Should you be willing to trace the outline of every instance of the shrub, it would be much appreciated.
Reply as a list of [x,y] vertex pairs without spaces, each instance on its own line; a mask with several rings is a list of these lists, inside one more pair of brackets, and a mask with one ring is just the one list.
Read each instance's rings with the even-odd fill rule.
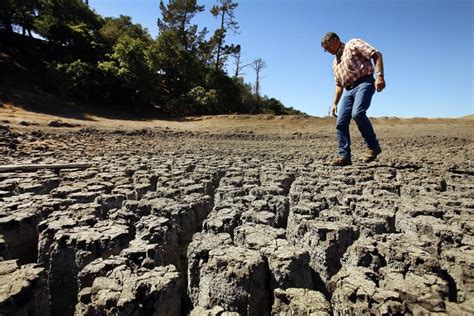
[[67,94],[80,100],[86,101],[90,99],[91,94],[96,86],[95,73],[95,67],[88,63],[82,61],[79,59],[70,63],[58,63],[55,68],[56,71],[60,80],[58,83],[61,85],[60,89]]
[[214,89],[207,90],[201,86],[197,86],[190,90],[187,94],[188,99],[193,108],[192,114],[210,114],[214,113],[219,106],[219,102],[220,98],[218,91]]

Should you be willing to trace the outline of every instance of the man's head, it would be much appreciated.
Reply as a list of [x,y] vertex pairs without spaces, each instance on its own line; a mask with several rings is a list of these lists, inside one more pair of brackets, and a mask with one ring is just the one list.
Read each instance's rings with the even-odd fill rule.
[[321,41],[321,45],[324,49],[325,51],[331,53],[329,54],[335,55],[339,48],[341,44],[339,37],[336,33],[332,32],[328,32],[322,39]]

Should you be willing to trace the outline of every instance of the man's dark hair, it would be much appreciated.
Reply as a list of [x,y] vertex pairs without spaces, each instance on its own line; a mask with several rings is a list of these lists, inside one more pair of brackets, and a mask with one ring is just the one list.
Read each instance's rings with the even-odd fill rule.
[[340,41],[340,39],[338,35],[334,32],[329,32],[322,38],[321,42],[321,46],[325,45],[323,44],[331,40],[336,39]]

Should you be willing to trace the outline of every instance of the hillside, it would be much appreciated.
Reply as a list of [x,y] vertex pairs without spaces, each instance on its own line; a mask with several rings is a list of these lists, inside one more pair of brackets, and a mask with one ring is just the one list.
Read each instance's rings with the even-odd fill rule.
[[[104,52],[87,62],[80,58],[75,60],[71,49],[46,41],[0,30],[0,102],[17,104],[35,111],[44,108],[44,99],[61,107],[68,107],[73,103],[91,111],[100,110],[119,112],[123,115],[150,117],[162,117],[206,114],[210,115],[240,113],[256,114],[301,115],[305,114],[292,108],[285,107],[279,100],[252,94],[250,86],[245,84],[241,78],[230,78],[222,71],[214,72],[206,77],[213,82],[213,88],[194,84],[188,87],[188,93],[172,100],[167,97],[167,101],[155,99],[156,93],[138,83],[151,81],[151,78],[141,78],[138,74],[134,76],[135,91],[131,95],[126,82],[119,78],[110,78],[99,69],[107,61],[101,62],[100,58],[111,55]],[[169,93],[171,88],[167,87],[159,93],[163,96]],[[130,72],[130,67],[119,71]],[[135,60],[145,58],[136,55]]]

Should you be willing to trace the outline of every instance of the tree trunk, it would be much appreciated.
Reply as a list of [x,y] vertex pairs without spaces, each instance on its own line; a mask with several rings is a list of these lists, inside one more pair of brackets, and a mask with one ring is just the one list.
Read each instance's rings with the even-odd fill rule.
[[222,46],[224,30],[224,24],[225,12],[223,9],[221,17],[221,25],[219,37],[217,54],[216,61],[216,70],[220,69],[219,68],[221,47]]
[[260,84],[259,75],[259,71],[257,71],[256,76],[256,84],[255,89],[256,87],[256,93],[257,99],[260,99]]
[[238,78],[241,68],[240,65],[240,58],[241,56],[240,51],[237,55],[236,53],[236,60],[235,65],[236,63],[235,77]]

